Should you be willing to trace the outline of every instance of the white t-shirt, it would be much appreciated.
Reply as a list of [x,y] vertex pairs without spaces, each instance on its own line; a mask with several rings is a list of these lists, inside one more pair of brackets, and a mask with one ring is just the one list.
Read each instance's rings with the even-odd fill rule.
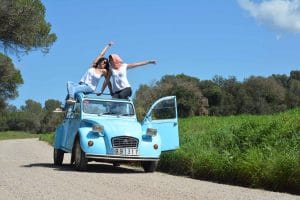
[[127,64],[125,63],[123,63],[118,70],[116,69],[110,68],[110,69],[112,73],[111,78],[112,76],[112,86],[113,92],[115,92],[119,91],[128,87],[130,87],[130,85],[127,78]]
[[93,89],[93,91],[95,91],[99,82],[100,79],[103,74],[97,74],[95,71],[95,67],[94,69],[93,67],[89,69],[83,76],[80,81],[81,82],[83,82]]

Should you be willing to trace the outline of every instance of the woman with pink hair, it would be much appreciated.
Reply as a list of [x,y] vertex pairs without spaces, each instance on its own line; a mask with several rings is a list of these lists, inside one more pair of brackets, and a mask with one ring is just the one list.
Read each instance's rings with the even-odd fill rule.
[[110,54],[109,57],[110,69],[108,73],[108,81],[111,76],[112,82],[112,97],[115,98],[126,99],[132,95],[132,90],[127,78],[127,69],[131,69],[132,68],[149,64],[156,64],[155,60],[144,61],[128,64],[123,62],[119,55],[115,54]]

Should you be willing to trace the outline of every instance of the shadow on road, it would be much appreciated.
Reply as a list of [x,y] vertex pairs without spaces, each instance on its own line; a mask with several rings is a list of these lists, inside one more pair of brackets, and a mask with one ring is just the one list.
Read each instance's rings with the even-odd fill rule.
[[[118,167],[116,167],[112,165],[104,163],[96,163],[98,164],[90,163],[92,164],[88,164],[87,170],[82,172],[87,173],[117,173],[115,174],[122,173],[144,173],[144,172],[141,168],[133,167],[125,165],[122,165]],[[23,165],[20,167],[30,168],[35,167],[39,167],[50,168],[54,170],[64,171],[68,172],[69,170],[70,172],[77,171],[72,165],[68,164],[64,164],[61,166],[57,166],[51,163],[32,163],[27,165]]]

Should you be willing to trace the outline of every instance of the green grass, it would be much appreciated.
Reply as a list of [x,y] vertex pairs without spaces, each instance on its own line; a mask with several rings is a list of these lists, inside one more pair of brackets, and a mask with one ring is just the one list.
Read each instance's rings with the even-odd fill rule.
[[53,141],[54,133],[35,134],[34,134],[26,132],[16,131],[6,131],[4,132],[0,132],[0,140],[18,139],[33,138],[39,138],[39,140],[44,141],[52,145]]
[[47,134],[42,134],[39,136],[39,140],[44,141],[51,145],[53,144],[54,137],[54,133],[45,133]]
[[299,194],[300,188],[300,109],[295,109],[287,112],[273,115],[257,116],[251,116],[247,115],[224,117],[195,117],[184,119],[180,119],[179,123],[180,141],[180,148],[174,152],[170,152],[162,154],[159,166],[159,170],[174,174],[183,175],[187,175],[193,178],[246,186],[250,187],[263,188],[271,190],[290,192]]
[[33,138],[37,138],[40,137],[36,134],[33,134],[25,132],[17,131],[6,131],[4,132],[0,132],[0,140],[15,139]]

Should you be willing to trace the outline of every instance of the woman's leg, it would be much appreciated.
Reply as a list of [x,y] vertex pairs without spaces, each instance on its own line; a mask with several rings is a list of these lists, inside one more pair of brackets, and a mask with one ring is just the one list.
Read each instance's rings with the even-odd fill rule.
[[126,99],[132,95],[132,91],[131,87],[127,87],[129,88],[126,88],[120,91],[119,94],[119,98],[122,99]]
[[84,84],[79,84],[72,82],[68,81],[67,84],[68,96],[69,98],[73,98],[73,99],[75,98],[75,94],[80,93],[78,92],[88,93],[92,93],[93,91],[88,85]]
[[115,92],[112,96],[112,98],[119,98],[119,92]]

